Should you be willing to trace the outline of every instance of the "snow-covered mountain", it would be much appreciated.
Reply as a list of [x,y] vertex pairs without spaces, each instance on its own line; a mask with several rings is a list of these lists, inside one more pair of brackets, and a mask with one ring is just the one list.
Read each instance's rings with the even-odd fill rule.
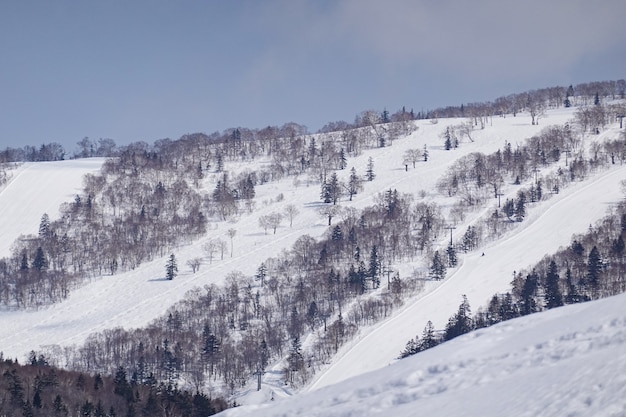
[[[428,319],[440,330],[455,311],[464,293],[474,307],[485,304],[494,293],[508,289],[513,271],[523,269],[569,242],[572,234],[583,232],[605,213],[610,204],[621,199],[620,181],[626,178],[626,166],[615,166],[570,186],[550,198],[529,207],[527,219],[500,240],[460,257],[460,265],[441,282],[432,282],[385,321],[360,329],[355,338],[341,349],[332,362],[319,372],[299,398],[279,400],[287,392],[272,372],[266,373],[264,390],[237,398],[242,404],[268,403],[230,410],[227,415],[358,415],[414,415],[429,412],[440,415],[626,415],[623,373],[624,314],[620,314],[624,297],[567,307],[505,323],[467,335],[406,360],[394,363],[406,340],[421,332]],[[206,259],[197,274],[182,268],[175,281],[162,281],[165,259],[157,259],[129,272],[103,276],[72,292],[68,300],[37,311],[0,311],[0,350],[6,356],[23,360],[29,351],[52,345],[65,346],[82,343],[92,332],[110,328],[144,326],[195,287],[221,282],[234,270],[251,276],[263,260],[287,249],[304,233],[317,238],[327,231],[327,219],[318,214],[320,188],[316,181],[287,179],[257,187],[257,208],[240,216],[235,222],[213,222],[207,237],[226,236],[227,229],[236,228],[233,256],[209,263]],[[372,205],[380,193],[391,188],[445,206],[451,203],[436,191],[436,183],[456,159],[471,152],[492,153],[506,143],[519,144],[552,123],[561,125],[573,118],[573,109],[549,110],[541,125],[532,125],[529,115],[493,119],[484,129],[473,131],[473,141],[463,141],[458,149],[444,150],[441,134],[447,126],[463,122],[455,118],[416,122],[418,130],[386,147],[367,151],[347,163],[363,174],[370,156],[374,160],[376,176],[351,202],[344,198],[339,205],[359,209]],[[80,188],[82,174],[96,171],[103,160],[75,160],[48,164],[21,165],[0,193],[0,256],[9,255],[12,241],[24,233],[36,233],[42,213],[55,217],[59,203],[71,200]],[[287,204],[295,204],[301,213],[293,220],[293,227],[282,225],[275,234],[265,234],[258,224],[258,217],[283,208]],[[427,147],[430,160],[405,168],[401,158],[406,150]],[[468,226],[498,205],[496,198],[491,205],[470,213],[452,232],[456,240]],[[176,252],[181,264],[202,254],[203,239]],[[614,138],[620,134],[617,124],[598,135],[584,139],[589,142]],[[423,259],[395,266],[403,275],[424,266]],[[504,198],[515,195],[517,187],[511,184],[503,188]],[[253,168],[261,161],[228,169]],[[450,236],[440,236],[440,243],[443,248]],[[206,178],[206,186],[211,188],[214,178]],[[338,173],[347,178],[348,169]]]

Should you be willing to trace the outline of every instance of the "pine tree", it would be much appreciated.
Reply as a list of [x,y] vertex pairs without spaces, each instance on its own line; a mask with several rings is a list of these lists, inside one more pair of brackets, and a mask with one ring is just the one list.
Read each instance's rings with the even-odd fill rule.
[[538,278],[534,270],[532,273],[528,274],[523,284],[520,296],[520,315],[528,315],[534,313],[538,311],[537,305],[534,297],[535,297],[538,286]]
[[36,253],[35,257],[33,261],[33,268],[40,272],[46,270],[48,266],[48,263],[44,253],[42,247],[38,247]]
[[515,206],[515,220],[518,222],[522,222],[525,217],[526,213],[525,208],[526,200],[526,196],[524,192],[520,190],[517,196],[517,200]]
[[450,318],[446,327],[444,338],[446,340],[450,340],[463,334],[470,332],[474,327],[473,321],[471,315],[471,310],[466,295],[463,295],[463,300],[456,314]]
[[357,194],[359,190],[360,186],[360,180],[358,176],[354,167],[352,167],[350,171],[350,174],[348,182],[348,192],[350,201],[352,201],[352,199],[353,195]]
[[563,300],[561,292],[559,286],[559,278],[557,266],[554,260],[550,262],[550,264],[546,275],[544,292],[545,308],[550,309],[564,305],[563,304]]
[[382,113],[382,123],[389,123],[389,113],[387,109],[385,108]]
[[330,200],[332,201],[333,205],[335,205],[341,196],[342,192],[342,187],[337,175],[336,172],[333,172],[330,177],[330,180],[328,184]]
[[331,240],[334,241],[339,241],[343,240],[343,233],[340,225],[336,225],[333,229],[331,236]]
[[347,160],[344,149],[342,148],[341,147],[339,154],[339,169],[342,170],[347,166]]
[[325,203],[329,203],[333,200],[332,199],[329,181],[325,180],[322,184],[321,189],[320,199]]
[[566,97],[564,101],[564,107],[568,108],[571,107],[571,102],[569,98],[570,97]]
[[380,283],[380,279],[379,275],[380,269],[380,262],[378,258],[378,253],[377,246],[373,244],[370,254],[369,264],[369,268],[368,273],[372,280],[373,288],[375,289],[379,287]]
[[51,235],[51,225],[49,217],[47,213],[44,213],[41,218],[39,229],[39,238],[43,240],[48,239]]
[[452,268],[456,266],[457,264],[457,260],[456,251],[453,244],[449,244],[447,250],[446,249],[448,261],[448,266]]
[[176,256],[172,253],[168,259],[168,260],[166,264],[166,278],[169,280],[173,280],[177,275],[178,269],[175,257]]
[[446,268],[440,256],[439,251],[435,251],[432,261],[430,270],[430,274],[433,279],[437,280],[441,280],[445,278],[446,272]]
[[420,345],[420,350],[425,350],[434,347],[439,344],[437,336],[435,334],[435,330],[432,322],[429,320],[424,328]]
[[373,158],[369,156],[366,171],[366,177],[367,181],[373,181],[375,177],[374,169],[374,165]]
[[596,297],[599,289],[599,284],[600,274],[603,266],[601,257],[598,248],[594,245],[588,256],[587,269],[587,280],[591,289],[594,298]]

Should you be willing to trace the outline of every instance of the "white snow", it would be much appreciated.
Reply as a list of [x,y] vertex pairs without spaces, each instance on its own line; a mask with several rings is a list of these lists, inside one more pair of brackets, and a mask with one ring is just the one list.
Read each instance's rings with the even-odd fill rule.
[[[436,328],[442,328],[466,294],[473,309],[484,304],[496,292],[508,289],[513,270],[522,269],[568,243],[573,233],[583,232],[606,212],[607,206],[621,198],[619,182],[626,177],[625,166],[618,166],[562,190],[560,194],[529,208],[527,219],[503,239],[468,255],[461,255],[461,266],[441,283],[429,283],[423,291],[387,320],[359,331],[357,338],[342,348],[333,362],[316,376],[305,393],[286,400],[277,400],[285,391],[266,374],[267,388],[240,401],[252,405],[228,411],[225,415],[321,416],[412,415],[626,415],[624,327],[624,296],[558,309],[481,330],[400,362],[395,360],[408,339],[420,334],[427,320],[432,320]],[[131,271],[96,279],[74,291],[66,301],[37,311],[0,310],[0,349],[6,357],[24,358],[30,350],[53,344],[64,346],[82,343],[91,332],[119,326],[129,328],[145,325],[195,287],[220,282],[234,270],[251,276],[262,261],[287,249],[304,233],[316,237],[327,231],[327,220],[318,215],[320,185],[307,186],[307,178],[299,178],[299,186],[293,178],[257,187],[257,207],[232,222],[214,222],[205,239],[175,250],[181,273],[172,281],[163,280],[165,259],[157,259]],[[446,126],[463,120],[441,119],[438,124],[420,120],[419,129],[408,138],[397,140],[390,147],[369,151],[348,160],[348,169],[338,173],[345,179],[352,165],[363,175],[369,155],[374,158],[376,177],[351,203],[344,199],[340,206],[362,208],[372,204],[379,193],[390,188],[413,194],[418,201],[422,190],[426,192],[425,200],[444,205],[451,203],[433,190],[436,182],[455,159],[470,152],[493,153],[507,141],[515,146],[550,124],[562,124],[572,118],[573,109],[550,110],[540,126],[531,126],[529,116],[496,118],[483,130],[474,131],[474,142],[462,143],[458,150],[444,151],[440,135]],[[61,201],[73,201],[85,173],[97,170],[102,160],[79,160],[54,163],[23,164],[0,194],[0,256],[8,256],[13,241],[22,234],[36,233],[42,213],[46,212],[54,219]],[[236,229],[233,257],[227,252],[224,259],[205,260],[197,274],[184,267],[186,260],[202,255],[201,245],[209,238],[229,239],[225,233],[231,228]],[[258,223],[259,216],[284,209],[287,204],[295,204],[300,211],[291,229],[284,221],[275,234],[264,234]],[[406,149],[422,148],[427,144],[431,159],[405,171],[401,157]],[[495,199],[491,207],[469,215],[463,224],[457,224],[455,238],[464,232],[468,224],[497,204]],[[616,125],[592,139],[611,138],[619,133]],[[513,196],[517,189],[510,184],[504,192]],[[276,401],[270,401],[271,391],[276,392]],[[244,167],[253,170],[258,161]]]

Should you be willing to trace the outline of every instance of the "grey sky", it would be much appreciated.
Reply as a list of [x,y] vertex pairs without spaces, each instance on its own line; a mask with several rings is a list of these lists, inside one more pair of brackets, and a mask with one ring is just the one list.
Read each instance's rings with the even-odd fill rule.
[[357,112],[368,109],[396,111],[403,106],[417,110],[492,99],[506,94],[555,85],[624,78],[626,66],[626,3],[622,0],[532,0],[518,1],[496,0],[345,0],[171,1],[149,0],[72,1],[66,0],[44,1],[25,0],[0,2],[0,147],[32,145],[55,141],[63,144],[70,153],[81,138],[112,138],[120,145],[139,140],[152,141],[167,137],[174,139],[191,132],[211,132],[237,126],[256,128],[294,121],[315,130],[330,121],[352,120]]

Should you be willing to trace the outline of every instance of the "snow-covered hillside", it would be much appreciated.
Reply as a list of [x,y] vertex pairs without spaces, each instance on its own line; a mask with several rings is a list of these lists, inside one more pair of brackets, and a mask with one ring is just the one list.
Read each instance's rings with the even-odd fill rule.
[[10,256],[11,252],[11,245],[20,235],[37,234],[39,225],[42,216],[45,212],[52,218],[57,218],[59,211],[59,207],[62,203],[72,201],[76,194],[81,192],[83,176],[88,173],[96,173],[105,159],[99,158],[77,160],[49,162],[27,163],[22,164],[10,172],[11,176],[9,182],[0,189],[0,257]]
[[[501,323],[492,327],[473,332],[370,373],[366,373],[334,385],[286,399],[277,399],[263,405],[243,406],[222,412],[225,417],[259,416],[272,417],[296,416],[319,417],[383,416],[408,417],[419,415],[442,416],[626,416],[626,294],[607,299],[564,307]],[[367,362],[372,354],[360,360]]]
[[532,217],[526,220],[522,230],[477,252],[464,256],[460,267],[442,283],[430,283],[430,288],[400,312],[388,320],[362,332],[355,341],[344,347],[328,370],[320,374],[310,388],[315,389],[372,370],[383,367],[394,360],[410,335],[420,334],[427,321],[431,319],[436,329],[443,329],[448,319],[460,304],[462,295],[466,294],[471,305],[476,306],[486,305],[490,297],[497,292],[503,292],[509,289],[513,271],[528,267],[545,256],[570,243],[572,234],[583,231],[606,213],[607,206],[621,198],[620,181],[626,178],[626,165],[597,176],[588,182],[580,183],[536,207]]
[[[473,306],[483,305],[493,293],[507,289],[514,270],[522,269],[568,243],[573,233],[583,232],[605,214],[608,205],[622,198],[619,184],[626,176],[626,166],[615,166],[565,188],[557,195],[529,207],[528,217],[503,239],[461,257],[460,266],[441,282],[427,282],[425,290],[385,321],[359,331],[355,339],[340,350],[335,359],[312,380],[307,390],[314,391],[301,400],[282,403],[273,411],[264,407],[262,415],[380,415],[415,415],[416,407],[440,415],[458,415],[462,409],[471,414],[509,415],[505,401],[482,410],[483,398],[513,397],[517,379],[529,383],[525,390],[546,397],[548,389],[533,386],[530,381],[549,367],[559,374],[541,379],[558,387],[557,393],[571,392],[560,378],[577,381],[585,376],[569,366],[588,362],[618,350],[623,342],[623,316],[612,310],[624,297],[563,309],[501,325],[469,335],[398,364],[392,364],[407,340],[421,332],[427,320],[432,320],[436,328],[442,328],[465,294]],[[182,298],[192,288],[222,281],[234,270],[251,276],[265,259],[288,249],[304,233],[317,238],[328,230],[327,219],[318,214],[320,187],[306,178],[291,178],[257,187],[257,207],[231,222],[213,222],[205,239],[176,250],[181,271],[174,281],[163,280],[166,258],[154,260],[128,272],[103,276],[72,292],[67,300],[38,311],[0,311],[0,349],[6,357],[16,357],[22,362],[30,350],[52,345],[65,346],[82,343],[91,332],[118,327],[143,327]],[[365,151],[361,156],[347,160],[349,166],[364,174],[369,156],[374,159],[376,178],[349,202],[346,197],[338,203],[343,207],[363,208],[374,204],[379,193],[392,188],[420,199],[450,206],[450,202],[434,190],[438,180],[456,159],[471,152],[492,153],[507,143],[519,144],[552,123],[562,125],[573,117],[574,109],[549,110],[541,126],[531,125],[528,115],[495,119],[482,130],[473,131],[473,141],[462,142],[458,149],[444,151],[441,136],[446,127],[464,120],[440,119],[437,124],[426,120],[417,123],[418,130],[384,148]],[[24,164],[0,194],[0,255],[8,255],[13,240],[24,233],[36,233],[42,213],[47,212],[53,219],[61,202],[72,200],[81,183],[80,175],[97,170],[102,160],[77,160],[51,164]],[[223,259],[204,260],[199,273],[184,267],[186,261],[203,255],[202,245],[208,238],[226,238],[229,228],[237,231],[233,241],[233,254],[227,253]],[[300,212],[291,227],[283,222],[275,234],[265,234],[258,221],[260,216],[283,209],[288,204],[294,204]],[[573,401],[582,401],[582,405],[571,410],[596,410],[620,390],[606,391],[592,386],[586,391],[598,389],[598,396],[575,391]],[[407,149],[429,149],[429,159],[405,170],[401,157]],[[272,389],[279,395],[278,379],[270,372],[264,378],[268,386],[260,395],[240,399],[243,404],[269,399]],[[468,214],[464,221],[455,225],[454,238],[461,236],[468,225],[498,205],[495,199],[489,206]],[[588,339],[596,346],[606,339],[612,340],[605,349],[578,348],[576,341]],[[613,125],[601,134],[585,140],[602,140],[616,137],[620,130]],[[331,384],[381,368],[378,373],[329,388]],[[425,264],[417,260],[413,264],[393,265],[405,274]],[[508,402],[508,407],[529,411],[527,415],[539,415],[536,409]],[[515,195],[518,186],[506,185],[503,198]],[[598,316],[578,317],[598,306]],[[264,163],[227,167],[235,171]],[[450,236],[439,236],[442,247]],[[207,177],[205,186],[211,187],[213,179]],[[559,326],[563,333],[549,333]],[[338,173],[347,179],[348,169]],[[230,415],[247,412],[239,408]],[[427,403],[412,404],[419,398]],[[562,348],[553,341],[563,340]]]

